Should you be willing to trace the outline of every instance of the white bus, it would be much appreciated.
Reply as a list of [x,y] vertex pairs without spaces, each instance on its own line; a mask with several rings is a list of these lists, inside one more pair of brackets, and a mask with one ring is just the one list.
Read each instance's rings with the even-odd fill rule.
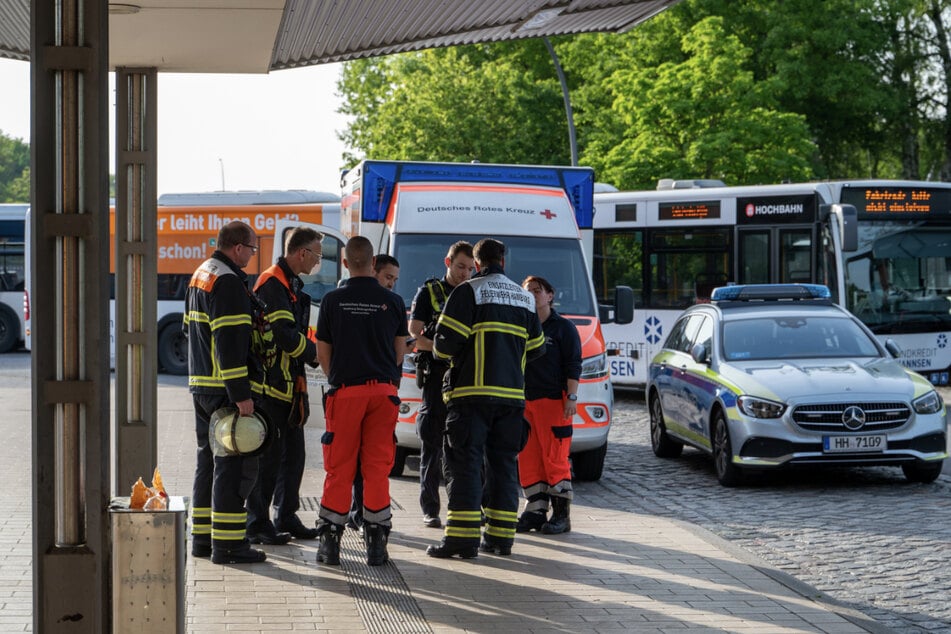
[[609,347],[617,347],[621,354],[611,359],[612,382],[617,386],[641,387],[646,383],[647,366],[682,310],[698,301],[705,301],[713,287],[726,284],[811,282],[829,285],[835,300],[858,316],[878,337],[894,339],[902,349],[902,363],[926,376],[934,385],[948,385],[951,355],[951,183],[904,181],[846,181],[740,187],[694,186],[692,182],[662,182],[662,190],[595,194],[593,274],[599,302],[611,303],[610,290],[624,284],[635,289],[635,321],[629,325],[604,324],[603,331]]
[[[187,375],[187,342],[182,332],[182,322],[185,294],[191,275],[200,263],[212,255],[219,227],[233,220],[242,220],[253,227],[258,234],[260,248],[244,270],[253,278],[269,266],[275,229],[280,221],[339,225],[340,211],[339,196],[323,192],[299,190],[275,191],[252,191],[164,194],[158,198],[156,247],[158,283],[157,327],[159,368],[167,374]],[[324,269],[331,280],[327,286],[332,287],[334,266],[338,266],[336,248],[328,242],[324,258]],[[30,349],[29,291],[24,299],[21,285],[20,303],[26,313],[26,346]],[[110,221],[110,268],[114,270],[114,243],[115,223],[113,214]],[[110,339],[114,354],[114,302],[110,302]]]
[[25,334],[24,313],[25,263],[25,221],[29,204],[0,204],[0,353],[8,352],[17,348],[22,341]]

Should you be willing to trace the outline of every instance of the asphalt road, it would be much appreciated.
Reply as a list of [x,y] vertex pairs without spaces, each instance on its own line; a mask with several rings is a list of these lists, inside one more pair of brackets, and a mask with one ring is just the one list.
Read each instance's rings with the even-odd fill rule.
[[[932,484],[908,484],[899,468],[834,469],[772,473],[755,478],[744,487],[731,489],[718,485],[710,458],[701,452],[687,448],[679,459],[659,459],[650,450],[648,413],[641,393],[619,392],[604,475],[600,483],[582,484],[576,496],[601,487],[611,489],[620,505],[690,522],[714,533],[789,574],[899,632],[951,632],[951,475],[942,475]],[[951,390],[941,389],[947,403]]]

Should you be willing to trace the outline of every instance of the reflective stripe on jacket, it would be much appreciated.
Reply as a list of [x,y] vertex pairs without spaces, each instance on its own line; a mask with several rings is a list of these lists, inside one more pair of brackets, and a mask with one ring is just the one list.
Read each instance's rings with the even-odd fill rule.
[[303,283],[290,269],[282,256],[276,264],[266,269],[256,281],[254,291],[267,307],[267,317],[270,324],[270,343],[276,349],[274,354],[267,354],[268,364],[264,369],[264,395],[291,403],[296,377],[305,375],[304,362],[316,360],[316,344],[307,337],[311,303],[310,295],[302,291]]
[[261,391],[252,387],[252,380],[256,379],[257,369],[250,353],[252,322],[252,304],[245,282],[247,276],[223,253],[216,250],[212,257],[201,264],[191,278],[186,296],[186,308],[183,327],[188,337],[189,361],[189,390],[194,393],[227,394],[229,399],[236,403],[251,398],[253,391]]
[[444,400],[493,400],[519,405],[524,403],[524,375],[526,359],[538,357],[544,352],[545,340],[535,308],[534,297],[504,275],[500,267],[491,268],[453,290],[438,321],[434,343],[434,355],[438,359],[451,361],[448,383],[444,388]]

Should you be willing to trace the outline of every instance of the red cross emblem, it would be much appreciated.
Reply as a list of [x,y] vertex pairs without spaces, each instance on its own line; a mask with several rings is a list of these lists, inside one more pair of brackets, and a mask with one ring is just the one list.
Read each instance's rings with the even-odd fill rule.
[[557,217],[557,214],[556,214],[552,212],[548,209],[547,209],[542,212],[541,211],[539,215],[544,216],[547,220],[551,220],[553,217]]

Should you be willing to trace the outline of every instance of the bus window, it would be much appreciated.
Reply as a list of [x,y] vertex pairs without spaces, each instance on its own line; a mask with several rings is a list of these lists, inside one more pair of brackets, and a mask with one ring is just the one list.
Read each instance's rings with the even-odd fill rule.
[[650,250],[648,254],[650,293],[646,306],[661,308],[685,308],[697,302],[697,286],[708,285],[709,280],[728,280],[729,276],[732,246],[731,231],[726,227],[695,227],[652,231],[650,239]]
[[809,283],[812,279],[812,234],[810,229],[796,229],[792,230],[780,230],[780,283]]
[[634,292],[635,307],[643,305],[644,288],[643,279],[643,231],[637,230],[614,231],[596,231],[594,239],[594,252],[593,275],[597,299],[600,304],[612,304],[614,300],[614,289],[619,285],[629,286]]
[[769,230],[758,230],[756,231],[743,231],[739,233],[738,238],[739,242],[738,255],[740,259],[739,266],[739,284],[754,284],[769,283],[771,276],[769,250]]

